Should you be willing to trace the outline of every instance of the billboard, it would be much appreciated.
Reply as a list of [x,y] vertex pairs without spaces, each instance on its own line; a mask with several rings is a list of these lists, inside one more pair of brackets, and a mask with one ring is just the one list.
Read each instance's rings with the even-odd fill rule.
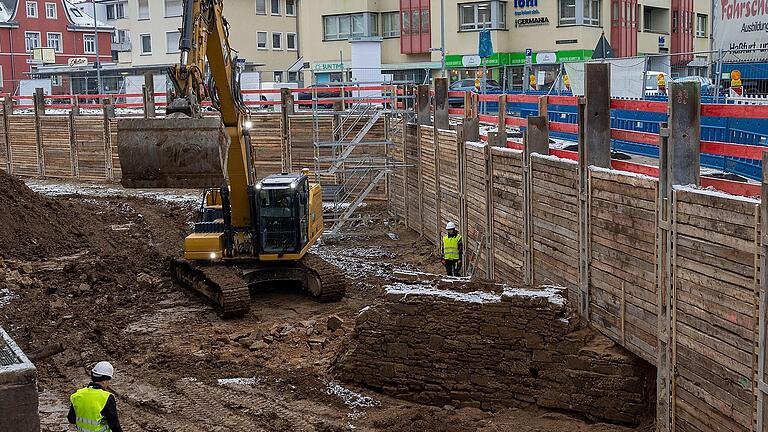
[[713,46],[714,50],[732,51],[736,50],[741,51],[735,56],[725,56],[726,61],[736,56],[740,61],[760,61],[768,59],[768,0],[714,0],[713,21]]

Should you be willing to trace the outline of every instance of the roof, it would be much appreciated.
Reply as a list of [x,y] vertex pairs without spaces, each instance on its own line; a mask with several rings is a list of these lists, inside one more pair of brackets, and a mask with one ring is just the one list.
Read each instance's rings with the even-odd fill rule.
[[6,22],[10,21],[14,14],[15,8],[16,8],[17,0],[0,0],[0,23]]
[[261,182],[265,185],[277,185],[288,184],[295,180],[301,179],[302,175],[301,173],[289,173],[287,174],[273,174],[266,177]]
[[[75,4],[67,0],[62,1],[66,8],[67,16],[75,28],[94,28],[94,20],[93,16],[82,10]],[[98,28],[113,29],[114,27],[100,21],[96,21]]]

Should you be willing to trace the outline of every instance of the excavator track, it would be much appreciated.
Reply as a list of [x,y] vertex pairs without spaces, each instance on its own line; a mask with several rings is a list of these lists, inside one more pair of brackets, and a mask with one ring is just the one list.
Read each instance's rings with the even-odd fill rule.
[[235,318],[245,315],[250,309],[250,295],[248,283],[242,276],[241,270],[236,267],[219,264],[203,264],[183,259],[173,259],[171,266],[171,273],[174,279],[183,285],[205,296],[216,305],[218,314],[223,318]]
[[299,265],[307,272],[307,278],[306,289],[318,302],[331,302],[340,300],[345,296],[347,281],[346,276],[341,269],[315,254],[308,253],[299,261]]

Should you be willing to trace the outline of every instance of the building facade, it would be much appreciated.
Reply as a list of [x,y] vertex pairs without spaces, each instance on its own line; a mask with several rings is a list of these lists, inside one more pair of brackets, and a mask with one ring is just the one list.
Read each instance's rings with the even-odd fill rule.
[[[111,61],[110,46],[110,39],[113,28],[98,21],[95,27],[93,17],[84,13],[73,4],[65,0],[0,0],[0,81],[3,93],[18,94],[22,82],[37,77],[40,68],[52,66],[61,66],[92,70],[97,58],[98,45],[98,58],[102,63]],[[51,81],[51,93],[59,93],[68,92],[71,87],[61,76],[52,76]],[[50,48],[44,54],[35,48]],[[85,93],[89,90],[84,88],[74,90]]]
[[[98,4],[99,11],[96,16],[102,16],[106,23],[115,27],[111,45],[115,68],[124,71],[140,73],[150,71],[163,72],[166,67],[179,62],[179,43],[183,0],[100,0]],[[299,48],[297,26],[297,0],[227,0],[224,5],[224,15],[230,26],[229,43],[237,51],[239,59],[244,62],[245,70],[261,72],[261,81],[287,81],[297,76],[291,69],[299,58]]]
[[[704,52],[697,56],[693,51],[710,51],[710,3],[705,0],[494,0],[481,1],[446,0],[444,14],[446,67],[452,81],[476,77],[482,69],[478,51],[479,31],[490,29],[494,53],[484,61],[490,77],[511,88],[522,88],[529,71],[544,77],[547,83],[554,80],[563,62],[591,59],[603,34],[617,56],[655,55],[649,63],[666,64],[665,69],[706,68],[708,56]],[[341,69],[349,67],[353,41],[362,38],[381,38],[382,71],[396,78],[409,78],[421,82],[425,76],[438,76],[441,68],[441,2],[436,0],[318,0],[300,2],[300,32],[309,36],[302,38],[301,50],[311,69],[304,73],[317,82],[342,80]]]

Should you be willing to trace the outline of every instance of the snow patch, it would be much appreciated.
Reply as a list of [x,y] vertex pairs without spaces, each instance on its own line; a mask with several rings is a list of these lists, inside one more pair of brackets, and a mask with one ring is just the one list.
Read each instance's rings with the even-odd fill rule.
[[25,181],[28,187],[34,191],[44,195],[53,197],[77,194],[86,196],[99,197],[124,196],[141,197],[163,202],[197,205],[201,198],[200,192],[196,190],[162,189],[151,190],[135,189],[125,189],[119,186],[102,184],[91,184],[55,181],[35,179],[30,179]]
[[248,385],[250,386],[255,385],[261,382],[261,379],[254,377],[248,378],[232,378],[218,379],[217,381],[218,385]]
[[543,286],[539,289],[517,288],[508,288],[504,290],[503,295],[505,297],[545,298],[548,302],[558,306],[565,306],[566,300],[562,294],[565,288],[557,286]]
[[336,383],[328,381],[326,389],[326,394],[339,397],[347,407],[351,408],[353,411],[365,408],[371,408],[379,405],[381,403],[376,399],[369,396],[364,396],[351,390],[347,389]]
[[474,147],[482,149],[483,148],[487,146],[487,144],[482,142],[479,142],[467,141],[466,144],[471,146]]
[[653,177],[643,174],[626,171],[624,171],[607,168],[590,165],[589,169],[594,172],[599,172],[618,175],[644,180],[657,181],[656,177]]
[[8,288],[0,288],[0,308],[2,308],[10,303],[15,300],[19,299],[19,296]]
[[407,297],[409,295],[422,295],[440,297],[462,302],[473,303],[499,303],[501,300],[501,296],[493,293],[477,291],[466,293],[448,290],[443,290],[435,288],[429,285],[421,284],[415,284],[398,283],[385,286],[385,292],[388,294],[403,295]]
[[722,198],[731,199],[752,204],[760,204],[760,200],[758,199],[735,195],[730,194],[726,192],[719,191],[711,187],[704,188],[691,185],[674,185],[672,189],[691,192]]
[[378,247],[368,247],[344,248],[327,245],[315,245],[309,250],[320,256],[327,261],[341,269],[349,277],[353,280],[372,276],[384,278],[389,277],[394,269],[395,265],[386,261],[398,258],[396,254]]
[[576,161],[569,159],[561,158],[557,156],[553,155],[541,155],[537,153],[536,154],[536,158],[537,158],[558,162],[560,162],[573,165],[578,165],[578,161]]

